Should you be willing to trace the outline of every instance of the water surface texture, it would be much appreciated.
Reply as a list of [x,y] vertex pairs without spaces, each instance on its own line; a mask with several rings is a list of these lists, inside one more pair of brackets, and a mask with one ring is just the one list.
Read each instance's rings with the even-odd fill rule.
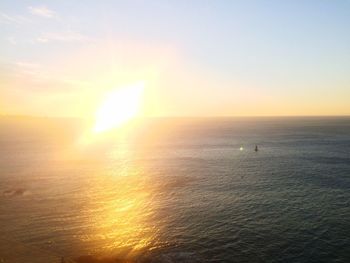
[[[94,257],[113,258],[142,262],[350,262],[350,118],[223,118],[201,119],[169,119],[149,120],[133,131],[119,136],[112,136],[87,143],[82,142],[83,129],[73,120],[10,118],[3,117],[0,124],[0,230],[2,249],[9,241],[36,250],[75,259],[90,255]],[[255,145],[259,146],[259,152],[254,151]]]

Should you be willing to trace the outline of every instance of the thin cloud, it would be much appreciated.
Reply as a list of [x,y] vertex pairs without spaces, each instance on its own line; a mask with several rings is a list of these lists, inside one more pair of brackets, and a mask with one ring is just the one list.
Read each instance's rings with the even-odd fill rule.
[[44,65],[37,63],[29,61],[16,61],[11,63],[3,64],[0,63],[0,74],[5,72],[8,80],[16,80],[15,84],[16,88],[22,92],[25,90],[33,92],[38,91],[42,92],[46,90],[55,92],[70,91],[74,90],[79,87],[90,87],[91,83],[85,80],[82,80],[73,76],[67,76],[66,74],[62,74],[58,73],[54,70],[50,69],[50,65]]
[[7,37],[6,40],[12,45],[17,45],[17,41],[14,37],[10,36],[11,37]]
[[46,33],[38,37],[36,40],[37,43],[60,42],[80,42],[89,40],[89,38],[77,32],[71,31],[66,31],[66,32]]
[[0,13],[0,23],[11,24],[22,24],[30,22],[31,21],[27,18],[23,16],[17,15],[12,15],[1,12]]
[[48,8],[45,6],[39,6],[35,7],[29,6],[28,8],[31,14],[42,17],[47,18],[52,18],[56,16],[56,13],[52,10]]
[[45,43],[49,42],[49,39],[44,37],[38,37],[36,40],[36,42],[41,43]]
[[35,69],[40,67],[40,65],[39,64],[25,61],[18,61],[14,63],[17,67],[29,69]]
[[36,63],[25,61],[16,61],[18,62],[14,62],[13,64],[15,67],[16,72],[20,74],[33,75],[33,76],[36,75],[40,76],[40,65]]

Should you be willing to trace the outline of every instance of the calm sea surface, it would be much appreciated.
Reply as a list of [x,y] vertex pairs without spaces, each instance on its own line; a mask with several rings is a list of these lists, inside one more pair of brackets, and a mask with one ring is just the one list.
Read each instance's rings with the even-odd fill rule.
[[[0,233],[2,248],[10,242],[74,259],[85,256],[126,259],[144,262],[350,262],[350,118],[234,118],[149,120],[121,134],[98,135],[94,138],[84,139],[84,130],[73,120],[10,118],[2,117],[0,121]],[[15,251],[7,253],[16,253],[24,259],[29,256]],[[256,144],[260,147],[258,152],[253,151]]]

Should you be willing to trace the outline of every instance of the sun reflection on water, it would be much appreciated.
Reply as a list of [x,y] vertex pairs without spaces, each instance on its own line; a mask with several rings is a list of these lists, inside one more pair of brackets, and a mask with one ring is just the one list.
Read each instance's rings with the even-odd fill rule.
[[109,160],[108,165],[96,171],[89,183],[87,187],[87,204],[84,209],[85,216],[88,226],[87,233],[81,241],[93,244],[96,249],[95,253],[111,255],[122,253],[124,257],[131,258],[139,253],[162,246],[162,242],[158,239],[158,234],[161,230],[161,226],[157,225],[155,220],[156,190],[151,178],[144,168],[133,159],[133,155],[127,143],[118,142],[108,154]]

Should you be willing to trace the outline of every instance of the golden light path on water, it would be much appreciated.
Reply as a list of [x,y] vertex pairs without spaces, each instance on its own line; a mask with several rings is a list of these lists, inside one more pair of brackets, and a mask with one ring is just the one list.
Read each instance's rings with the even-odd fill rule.
[[[157,216],[155,212],[160,202],[157,183],[152,180],[152,175],[150,169],[145,169],[144,165],[136,160],[135,154],[139,154],[128,142],[127,135],[128,131],[121,129],[115,131],[116,136],[111,136],[105,139],[112,142],[107,148],[103,149],[103,154],[99,156],[102,160],[94,169],[94,173],[88,181],[86,187],[86,196],[87,200],[86,205],[83,209],[84,217],[88,221],[84,223],[88,228],[86,234],[80,237],[83,244],[91,244],[88,246],[96,249],[90,252],[95,255],[108,256],[121,255],[125,258],[132,258],[143,252],[152,250],[165,245],[165,241],[159,239],[159,233],[163,230],[160,222],[156,220]],[[85,147],[92,147],[90,144]]]

